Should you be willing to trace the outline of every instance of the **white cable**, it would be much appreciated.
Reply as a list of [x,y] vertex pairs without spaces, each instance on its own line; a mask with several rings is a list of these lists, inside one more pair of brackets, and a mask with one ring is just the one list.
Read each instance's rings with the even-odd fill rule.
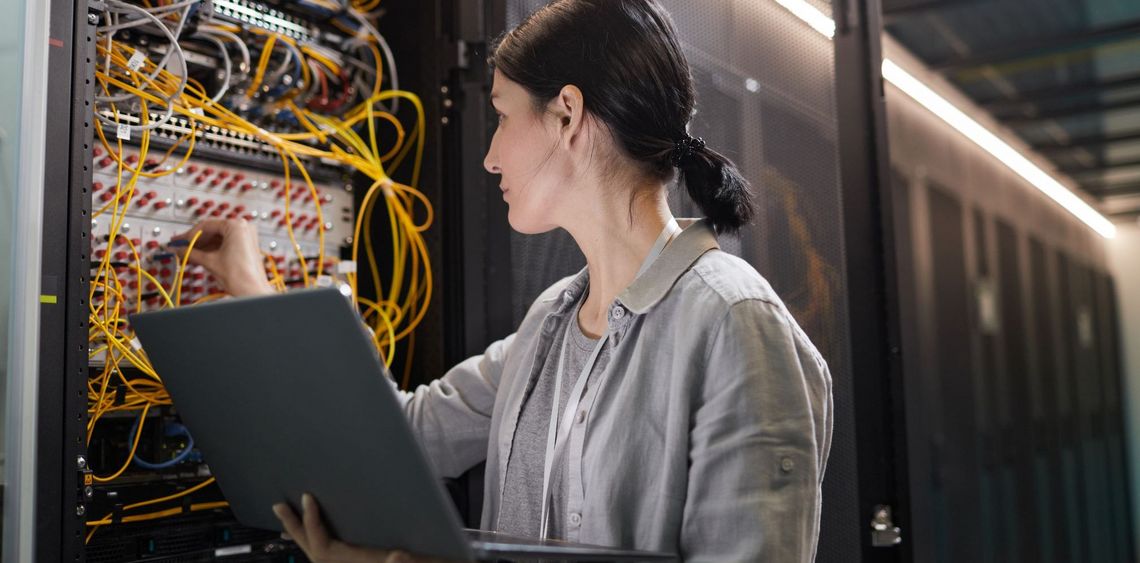
[[[362,99],[367,99],[371,90],[371,86],[365,80],[366,77],[371,77],[373,83],[375,83],[376,77],[376,70],[374,66],[364,63],[362,59],[350,56],[345,58],[345,63],[360,71],[353,76],[352,84],[360,94]],[[364,47],[365,43],[355,39],[350,39],[346,44],[352,43],[351,49],[357,49]]]
[[[347,12],[370,34],[375,37],[383,53],[388,67],[392,90],[399,90],[399,82],[393,54],[386,40],[366,18],[355,9],[348,8]],[[393,98],[391,107],[388,111],[393,114],[397,112],[399,105],[399,98]]]
[[222,85],[218,92],[210,99],[211,104],[216,103],[223,97],[228,90],[231,82],[232,74],[232,63],[226,45],[217,37],[211,34],[203,32],[194,33],[193,37],[199,37],[206,41],[213,43],[218,49],[222,55],[224,75]]
[[210,34],[228,39],[232,42],[237,44],[242,56],[242,64],[237,70],[241,73],[248,73],[251,69],[251,58],[249,50],[244,41],[237,35],[227,30],[213,26],[201,26],[201,30]]
[[160,15],[175,12],[182,8],[191,6],[198,3],[200,3],[204,0],[183,0],[183,1],[168,5],[149,8],[143,8],[147,11],[155,15]]
[[[104,70],[104,74],[110,76],[111,72],[111,64],[112,40],[114,33],[113,31],[106,33],[106,43],[105,50],[106,52]],[[106,11],[105,14],[109,25],[113,25],[112,22],[117,23],[118,19],[117,14],[115,14],[110,11]]]
[[[180,96],[183,92],[187,82],[188,74],[185,58],[178,40],[188,12],[191,6],[186,6],[179,21],[177,29],[174,33],[154,15],[144,9],[119,0],[107,0],[108,8],[126,9],[142,15],[156,25],[161,32],[167,37],[170,42],[171,47],[157,65],[153,73],[148,75],[148,80],[153,81],[167,64],[172,54],[177,51],[182,71],[178,88],[173,95],[165,98],[168,102]],[[134,96],[128,93],[115,96],[97,96],[95,100],[114,103],[131,99]]]
[[317,52],[317,53],[333,62],[338,66],[344,66],[344,60],[341,53],[324,46],[318,45],[312,42],[306,42],[301,46]]
[[[157,121],[143,125],[128,125],[130,132],[154,129],[161,126],[172,118],[174,107],[174,100],[181,96],[184,91],[188,78],[188,71],[185,58],[177,39],[177,35],[164,25],[157,17],[143,9],[118,0],[107,0],[108,7],[123,8],[134,11],[153,21],[159,29],[170,40],[171,48],[152,74],[147,76],[152,82],[164,66],[173,52],[177,51],[181,70],[179,85],[174,94],[163,97],[167,102],[166,113]],[[126,94],[121,96],[101,97],[96,97],[97,101],[109,102],[113,103],[130,99],[135,96]],[[102,122],[118,127],[122,125],[96,111],[95,116]],[[179,34],[189,8],[187,5],[178,26]]]
[[[144,20],[135,20],[147,23],[153,23],[164,33],[171,42],[172,46],[157,65],[155,71],[147,77],[152,81],[166,65],[170,57],[177,50],[179,54],[184,69],[185,61],[178,41],[188,13],[192,5],[186,4],[179,20],[176,30],[172,33],[164,23],[148,10],[119,0],[108,0],[108,6],[120,9],[124,8],[144,16]],[[128,99],[132,96],[128,94],[109,98],[104,98],[103,101],[120,101]],[[111,28],[120,28],[128,24],[116,24]],[[182,77],[185,78],[185,71]]]
[[[151,8],[139,8],[142,10],[156,16],[161,16],[176,12],[181,9],[190,7],[203,0],[181,0],[183,1],[170,5]],[[117,31],[137,27],[151,23],[147,18],[140,18],[123,23],[100,27],[96,28],[96,32],[99,33],[110,31]]]
[[[275,70],[265,77],[261,84],[261,88],[267,88],[272,84],[276,83],[284,76],[295,56],[292,50],[288,50],[280,65]],[[285,42],[279,42],[284,44]]]
[[296,45],[288,41],[281,41],[277,44],[283,44],[289,51],[292,57],[287,57],[286,61],[279,70],[274,73],[272,80],[268,79],[262,82],[264,84],[269,84],[280,79],[287,67],[291,61],[290,59],[297,61],[297,64],[301,64],[305,59],[303,55]]
[[[313,99],[317,95],[317,91],[321,82],[317,79],[313,79],[306,89],[302,97],[306,102]],[[308,64],[313,77],[317,73],[322,72],[318,63],[312,59],[308,59],[306,64]],[[304,106],[306,104],[297,104],[300,106]]]

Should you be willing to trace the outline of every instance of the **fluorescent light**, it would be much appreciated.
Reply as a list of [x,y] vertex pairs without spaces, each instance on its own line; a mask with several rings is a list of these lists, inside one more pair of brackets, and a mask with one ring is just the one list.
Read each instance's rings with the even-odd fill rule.
[[884,59],[882,66],[883,77],[998,160],[1067,210],[1105,238],[1114,238],[1116,230],[1114,225],[1075,194],[1007,143],[956,107],[889,59]]
[[774,0],[779,4],[820,33],[830,39],[833,38],[835,31],[835,24],[833,20],[818,9],[804,0]]
[[[882,74],[884,78],[976,144],[1105,238],[1115,238],[1116,227],[1108,220],[1065,186],[991,131],[973,119],[890,59],[884,58],[882,65]],[[832,20],[804,0],[774,0],[830,40],[834,36],[835,26]]]

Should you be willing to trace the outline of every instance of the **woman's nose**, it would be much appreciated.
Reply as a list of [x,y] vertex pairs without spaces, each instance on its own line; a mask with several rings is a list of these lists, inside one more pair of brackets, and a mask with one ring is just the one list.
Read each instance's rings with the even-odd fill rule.
[[498,165],[493,162],[490,157],[489,152],[484,161],[484,167],[486,171],[492,174],[501,174],[501,171]]
[[497,153],[497,146],[496,139],[493,138],[484,159],[484,167],[486,171],[492,174],[501,174],[501,167],[500,169]]

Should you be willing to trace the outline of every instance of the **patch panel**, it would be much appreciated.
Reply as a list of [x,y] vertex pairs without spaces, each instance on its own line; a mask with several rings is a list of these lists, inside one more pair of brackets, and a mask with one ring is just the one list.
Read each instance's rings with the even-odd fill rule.
[[[353,197],[350,186],[316,181],[312,188],[294,178],[287,185],[283,174],[273,174],[251,168],[194,159],[177,168],[159,162],[160,153],[144,162],[142,170],[153,173],[171,172],[160,177],[139,177],[114,241],[109,236],[113,215],[107,211],[92,219],[91,258],[93,264],[109,259],[123,284],[123,301],[131,308],[141,299],[143,310],[165,304],[158,285],[173,294],[179,262],[167,245],[172,236],[186,231],[203,219],[244,219],[256,225],[269,272],[276,270],[288,286],[304,278],[303,267],[309,275],[317,275],[315,260],[321,253],[322,233],[324,256],[321,273],[333,274],[341,245],[351,244],[353,224]],[[92,187],[93,208],[98,210],[127,195],[130,173],[121,173],[117,160],[96,146]],[[181,296],[186,303],[222,292],[218,281],[199,267],[191,266],[183,276]],[[123,149],[123,164],[137,168],[140,156],[136,149]],[[139,268],[149,274],[152,279],[138,273]]]
[[[193,130],[195,134],[195,154],[211,151],[219,158],[231,158],[250,159],[260,162],[280,162],[280,155],[271,144],[252,135],[213,125],[195,125],[192,130],[190,121],[184,118],[174,117],[161,124],[154,127],[152,137],[171,143],[188,136]],[[137,125],[141,122],[137,115],[102,111],[101,114],[108,119],[129,125]],[[152,124],[161,120],[162,114],[151,113],[149,119]],[[310,158],[304,155],[298,155],[298,159],[304,162],[312,162]],[[113,128],[108,128],[106,135],[110,138],[114,133]],[[96,157],[94,161],[98,162],[100,158]]]
[[315,34],[313,28],[308,25],[301,19],[270,7],[263,3],[244,0],[213,0],[214,13],[219,19],[256,26],[295,39],[305,41],[311,40]]

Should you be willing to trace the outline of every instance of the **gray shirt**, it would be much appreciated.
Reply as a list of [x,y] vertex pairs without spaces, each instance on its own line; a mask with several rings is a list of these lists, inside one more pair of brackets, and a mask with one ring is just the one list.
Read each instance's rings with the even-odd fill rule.
[[[566,540],[673,552],[690,561],[813,561],[819,532],[820,489],[831,441],[832,415],[831,379],[826,364],[771,287],[747,262],[719,250],[712,228],[697,220],[666,247],[659,258],[611,303],[607,333],[613,347],[607,364],[583,397],[567,438],[564,483],[567,498],[559,510]],[[440,475],[455,476],[482,460],[487,462],[482,527],[499,528],[508,484],[507,473],[526,396],[561,336],[558,330],[589,283],[586,270],[556,283],[537,298],[515,334],[490,345],[484,354],[465,360],[439,379],[400,396],[416,436]]]
[[[515,434],[514,443],[506,470],[507,486],[504,490],[497,531],[528,537],[539,537],[540,533],[544,466],[549,439],[549,427],[556,374],[563,341],[558,338],[547,357],[543,369],[524,402]],[[567,334],[564,371],[559,396],[558,418],[561,418],[571,396],[571,392],[598,342],[584,334],[577,320],[578,314],[585,297],[585,291],[571,315],[566,315],[556,333]],[[566,539],[566,530],[563,515],[568,499],[565,479],[566,457],[563,450],[555,458],[552,465],[550,487],[551,507],[547,538]],[[603,346],[590,373],[587,386],[594,383],[608,361],[612,346],[608,341]]]

